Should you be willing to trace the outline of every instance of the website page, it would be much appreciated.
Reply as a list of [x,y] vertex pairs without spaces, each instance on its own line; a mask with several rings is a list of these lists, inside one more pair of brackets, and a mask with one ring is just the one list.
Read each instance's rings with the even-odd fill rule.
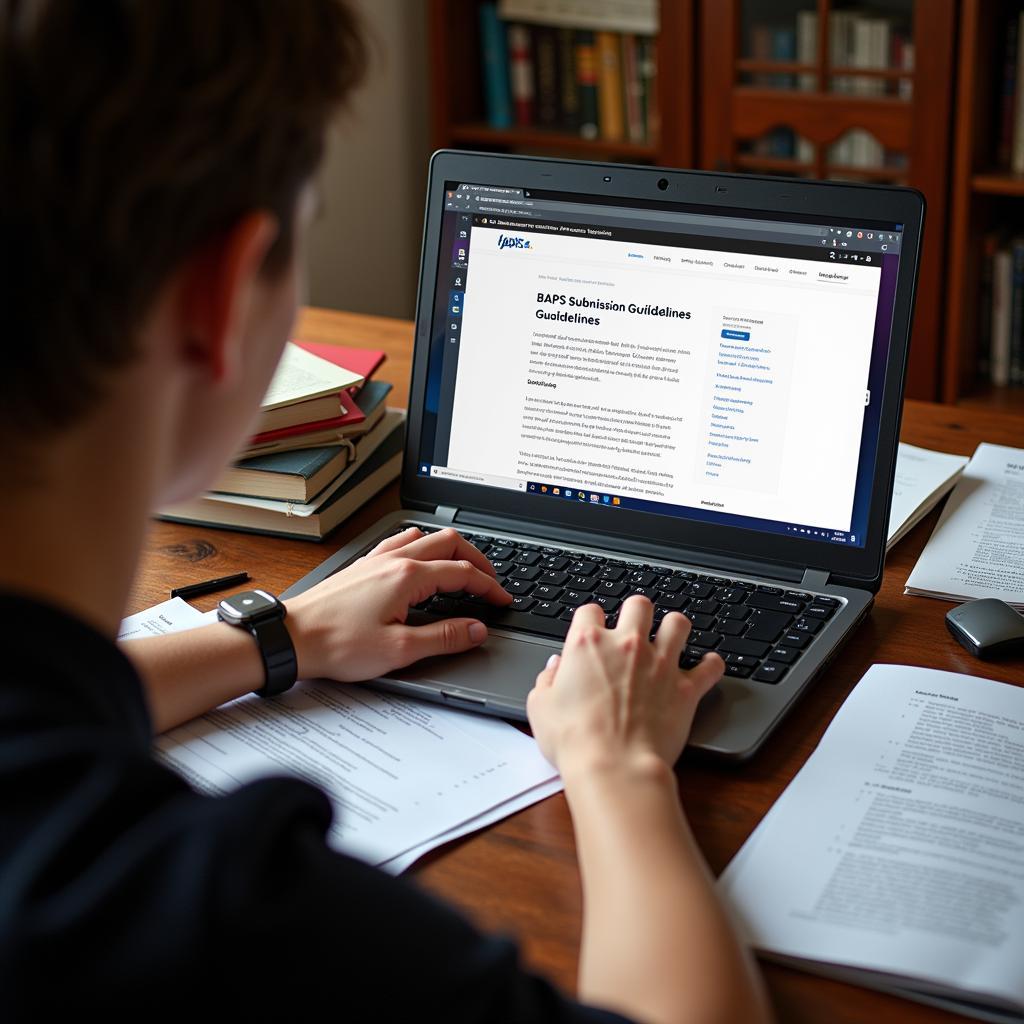
[[695,243],[692,235],[525,219],[476,213],[459,217],[452,253],[453,278],[445,309],[444,340],[448,385],[442,425],[420,469],[432,475],[535,492],[552,497],[685,515],[689,510],[781,524],[788,530],[858,543],[854,517],[883,261],[880,253],[851,257],[845,236],[823,235],[812,259],[773,254],[803,252],[797,247],[706,237]]

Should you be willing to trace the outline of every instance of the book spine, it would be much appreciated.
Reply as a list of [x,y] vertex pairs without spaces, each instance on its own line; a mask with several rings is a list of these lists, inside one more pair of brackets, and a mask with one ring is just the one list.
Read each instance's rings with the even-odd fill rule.
[[480,20],[484,74],[484,88],[488,123],[493,129],[503,130],[512,126],[512,106],[509,82],[509,59],[505,25],[499,18],[496,5],[492,3],[484,3],[480,9]]
[[1016,76],[1017,72],[1018,19],[1015,15],[1006,19],[1005,30],[1005,44],[1003,68],[1000,119],[1000,131],[997,152],[997,162],[999,167],[1008,169],[1011,165],[1015,116]]
[[1009,356],[1010,342],[1013,268],[1011,254],[1008,249],[1002,248],[996,253],[993,264],[993,332],[991,352],[991,375],[992,383],[997,386],[1005,386],[1009,380]]
[[991,360],[993,321],[993,281],[994,259],[998,244],[998,235],[990,234],[984,238],[980,275],[978,352],[977,381],[989,382],[991,374]]
[[1024,383],[1024,366],[1022,362],[1022,345],[1024,345],[1024,239],[1017,238],[1012,245],[1012,264],[1013,268],[1011,325],[1007,379],[1009,385],[1014,386]]
[[644,124],[641,111],[641,97],[642,89],[637,52],[637,37],[631,34],[625,34],[620,36],[627,138],[632,142],[639,143],[644,141]]
[[599,32],[596,36],[596,46],[598,62],[598,93],[599,133],[602,138],[609,141],[618,141],[624,139],[624,121],[622,76],[618,42],[616,34],[609,32]]
[[575,35],[572,29],[560,28],[558,32],[558,71],[560,114],[560,125],[566,132],[578,132],[580,123],[579,97],[575,61]]
[[[817,62],[818,30],[817,12],[813,11],[800,11],[797,15],[797,60],[803,64],[813,64]],[[798,84],[800,89],[804,91],[813,91],[816,86],[816,76],[813,72],[799,75]]]
[[536,101],[537,123],[544,128],[553,129],[558,126],[560,104],[557,77],[558,58],[556,31],[549,27],[538,27],[533,30],[534,62],[536,77]]
[[643,43],[640,70],[643,86],[645,125],[645,137],[649,140],[657,139],[660,132],[660,115],[657,91],[657,41],[653,36],[642,37]]
[[575,62],[580,114],[580,133],[584,138],[593,139],[597,137],[599,128],[598,121],[597,57],[594,32],[580,30],[576,35],[576,58]]
[[[1024,103],[1022,103],[1022,89],[1024,89],[1024,47],[1018,45],[1015,81],[1014,110],[1014,122],[1012,140],[1011,167],[1014,173],[1024,173]],[[1021,10],[1018,20],[1017,37],[1019,42],[1024,26],[1024,10]]]
[[533,67],[530,32],[526,26],[521,24],[510,24],[507,30],[511,88],[516,124],[521,127],[528,127],[534,124],[534,111],[535,105]]

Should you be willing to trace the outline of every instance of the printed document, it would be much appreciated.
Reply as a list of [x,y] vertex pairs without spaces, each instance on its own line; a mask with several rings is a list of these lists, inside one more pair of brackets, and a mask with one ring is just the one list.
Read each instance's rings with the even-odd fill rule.
[[949,499],[930,539],[907,582],[905,593],[956,601],[992,597],[999,598],[1024,611],[1024,450],[982,443],[974,453]]
[[898,447],[897,461],[887,540],[887,551],[900,541],[929,512],[954,485],[968,461],[966,457],[928,450],[901,442]]
[[990,680],[908,666],[876,665],[863,677],[832,722],[815,752],[726,870],[718,884],[752,944],[770,956],[862,984],[945,1005],[990,1020],[1021,1020],[1024,1008],[1024,689]]
[[[250,693],[154,739],[154,754],[202,792],[218,796],[260,776],[284,774],[298,776],[324,789],[336,812],[328,840],[332,847],[398,873],[428,850],[524,808],[562,789],[556,772],[531,738],[503,721],[370,690],[357,685],[305,680],[270,702]],[[205,625],[211,619],[177,598],[125,619],[118,638],[131,639]]]

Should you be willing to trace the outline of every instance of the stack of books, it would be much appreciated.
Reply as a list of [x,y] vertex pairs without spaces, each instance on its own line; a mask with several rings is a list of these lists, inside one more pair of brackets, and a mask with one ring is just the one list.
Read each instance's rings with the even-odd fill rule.
[[655,40],[657,5],[646,0],[618,0],[597,6],[568,0],[505,0],[480,6],[483,82],[488,122],[495,129],[535,127],[610,141],[645,143],[656,139],[658,122],[655,83]]
[[1024,237],[1007,235],[999,230],[984,237],[980,270],[979,378],[981,383],[988,383],[1000,387],[1024,387]]
[[370,379],[385,359],[383,352],[298,341],[289,342],[262,404],[255,435],[209,491],[192,500],[161,510],[158,517],[173,521],[320,540],[400,474],[404,436],[404,412],[386,408],[391,384]]

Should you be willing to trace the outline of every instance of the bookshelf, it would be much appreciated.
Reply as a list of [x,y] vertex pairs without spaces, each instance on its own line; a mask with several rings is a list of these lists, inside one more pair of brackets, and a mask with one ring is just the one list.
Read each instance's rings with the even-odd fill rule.
[[[907,384],[907,397],[932,400],[960,398],[966,366],[973,357],[961,334],[950,340],[952,292],[971,280],[966,258],[957,277],[949,269],[950,171],[958,11],[961,23],[997,0],[661,0],[655,48],[658,130],[641,142],[592,138],[530,125],[496,129],[488,124],[481,53],[480,0],[430,0],[428,33],[432,72],[431,138],[436,148],[466,148],[756,173],[911,185],[925,193],[928,204]],[[1016,196],[1024,196],[1024,180],[991,174],[991,161],[977,159],[970,164],[967,221],[986,207],[992,219]],[[957,314],[961,321],[976,316],[967,286]],[[976,77],[994,43],[993,27],[972,72]],[[962,106],[964,69],[961,65],[957,91]],[[979,116],[986,101],[981,93],[974,99]],[[857,44],[870,39],[874,51]]]
[[942,398],[948,402],[982,403],[995,407],[1024,409],[1024,388],[995,387],[979,374],[987,341],[982,326],[985,302],[990,301],[982,283],[986,237],[998,229],[1024,234],[1024,177],[1000,166],[998,151],[1002,127],[1000,120],[1008,19],[1018,14],[1023,4],[988,0],[962,0],[960,13],[957,94],[958,104],[952,168],[949,259],[947,285],[945,359]]
[[579,133],[553,130],[536,126],[496,129],[488,125],[481,64],[482,43],[478,0],[430,0],[428,27],[432,74],[431,132],[434,148],[471,148],[495,151],[521,152],[586,159],[661,164],[668,166],[693,166],[695,157],[694,32],[696,21],[695,0],[662,0],[659,4],[659,28],[655,44],[655,85],[659,127],[643,142],[582,137]]
[[704,0],[700,7],[701,97],[699,148],[701,166],[713,169],[916,186],[926,195],[928,207],[907,383],[908,398],[938,399],[942,372],[946,219],[955,22],[955,0],[893,0],[852,4],[837,0]]

